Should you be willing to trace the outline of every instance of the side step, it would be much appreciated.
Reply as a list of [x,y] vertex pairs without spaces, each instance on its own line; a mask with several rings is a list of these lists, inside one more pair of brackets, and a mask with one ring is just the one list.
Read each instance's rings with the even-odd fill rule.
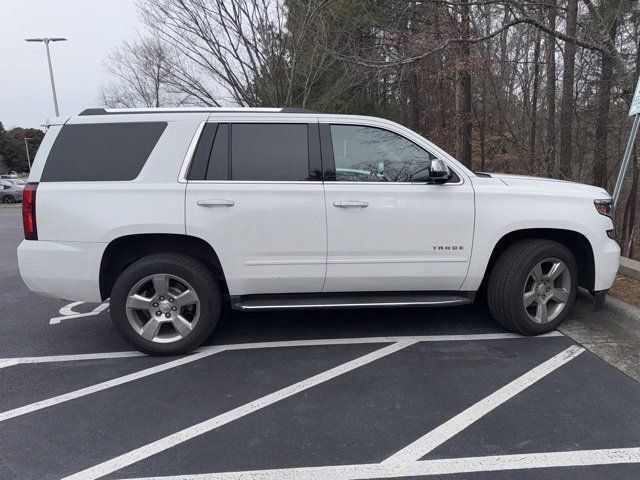
[[289,294],[279,294],[236,296],[231,297],[232,309],[248,311],[302,309],[359,308],[374,308],[420,306],[451,306],[468,304],[473,302],[476,292],[364,292],[360,293]]

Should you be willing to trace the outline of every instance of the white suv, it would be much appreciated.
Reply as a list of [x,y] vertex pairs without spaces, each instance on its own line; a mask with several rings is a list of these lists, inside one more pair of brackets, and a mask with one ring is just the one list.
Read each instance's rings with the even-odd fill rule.
[[17,250],[22,278],[31,290],[50,297],[98,303],[108,298],[114,326],[131,342],[145,352],[172,354],[194,350],[212,334],[224,301],[241,310],[460,305],[472,302],[479,291],[486,295],[491,313],[505,328],[531,336],[553,330],[567,314],[580,284],[601,299],[614,280],[618,266],[620,248],[612,238],[611,199],[605,190],[586,185],[530,177],[473,173],[439,148],[407,128],[380,118],[322,114],[296,109],[90,109],[74,117],[53,119],[36,157],[23,200],[25,239]]

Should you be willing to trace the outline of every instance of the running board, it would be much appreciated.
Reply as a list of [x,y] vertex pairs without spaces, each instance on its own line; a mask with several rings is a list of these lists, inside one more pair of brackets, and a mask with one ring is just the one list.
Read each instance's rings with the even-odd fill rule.
[[476,292],[367,292],[365,293],[288,294],[253,295],[241,296],[231,296],[232,309],[247,311],[300,309],[365,308],[403,307],[453,306],[469,304],[473,302]]

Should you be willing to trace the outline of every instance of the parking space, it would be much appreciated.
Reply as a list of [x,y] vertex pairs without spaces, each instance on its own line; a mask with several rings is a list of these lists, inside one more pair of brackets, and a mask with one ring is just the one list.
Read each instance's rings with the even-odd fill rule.
[[14,253],[21,236],[18,212],[0,210],[0,425],[0,479],[72,478],[76,479],[187,478],[198,479],[373,478],[522,479],[588,478],[637,479],[640,472],[640,385],[559,333],[529,339],[508,333],[497,326],[482,307],[247,314],[228,311],[208,344],[192,355],[155,359],[135,353],[112,331],[106,307],[44,299],[29,293],[20,281]]

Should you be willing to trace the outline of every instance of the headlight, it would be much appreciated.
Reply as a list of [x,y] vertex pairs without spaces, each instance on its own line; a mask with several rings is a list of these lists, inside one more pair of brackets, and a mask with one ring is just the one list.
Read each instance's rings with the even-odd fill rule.
[[594,205],[597,211],[601,214],[612,218],[613,203],[613,199],[609,198],[610,199],[598,199],[594,200]]

